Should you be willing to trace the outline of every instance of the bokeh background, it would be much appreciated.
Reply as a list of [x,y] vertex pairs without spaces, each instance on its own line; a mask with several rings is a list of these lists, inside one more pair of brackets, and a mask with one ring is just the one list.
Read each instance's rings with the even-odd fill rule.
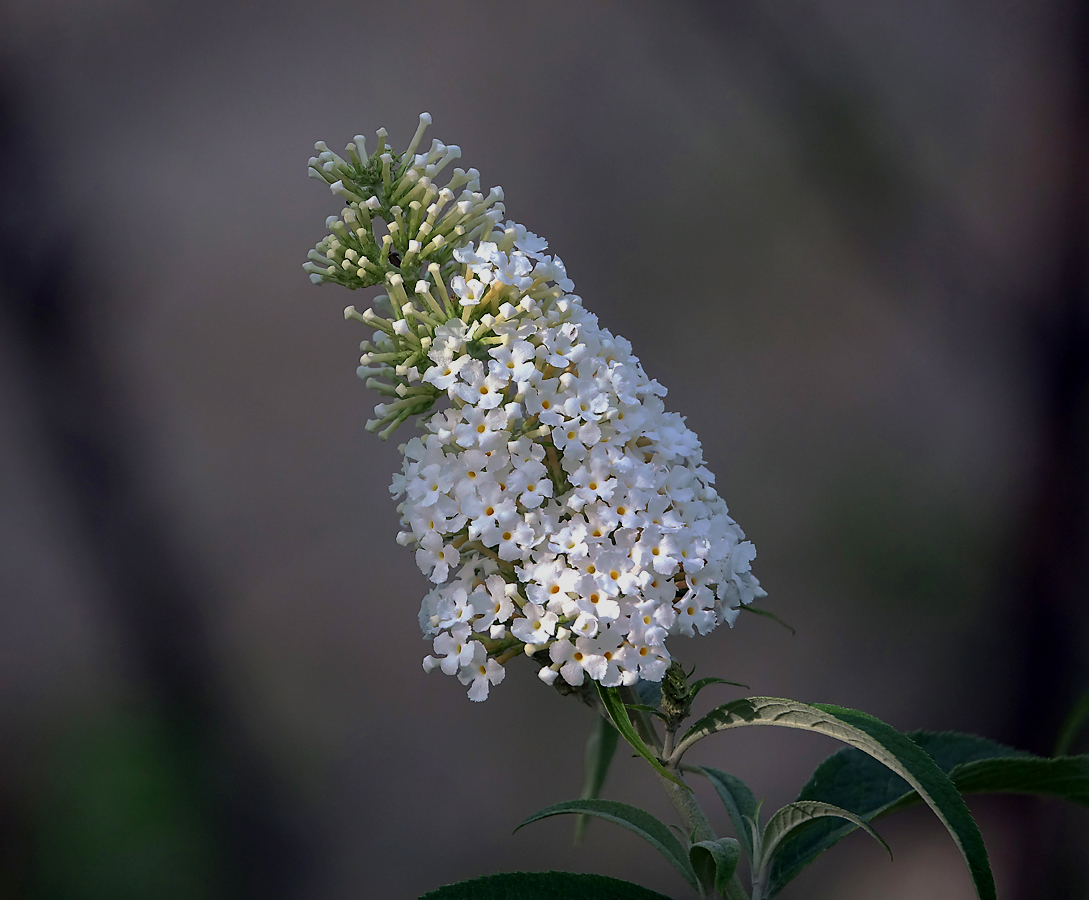
[[[424,676],[415,613],[426,583],[394,536],[397,516],[386,490],[398,453],[362,429],[375,400],[353,375],[362,327],[342,320],[347,291],[310,285],[299,265],[339,205],[305,170],[316,138],[336,148],[383,125],[403,147],[421,110],[507,198],[508,213],[548,238],[603,324],[624,335],[699,435],[733,513],[755,542],[768,606],[798,629],[795,636],[758,617],[672,649],[685,662],[767,694],[860,707],[901,728],[965,729],[1047,754],[1068,708],[1089,685],[1087,593],[1089,400],[1087,24],[1081,4],[976,0],[450,3],[299,4],[157,0],[8,0],[0,17],[0,897],[37,898],[410,898],[444,883],[499,870],[558,868],[615,875],[684,897],[673,871],[634,836],[596,821],[582,847],[571,847],[571,820],[553,819],[510,835],[526,814],[578,793],[588,711],[546,689],[521,665],[479,706],[451,679]],[[969,898],[972,888],[951,840],[926,811],[884,823],[896,860],[859,834],[805,871],[784,898]],[[1004,898],[1088,897],[1089,814],[1020,798],[973,799]],[[696,755],[745,778],[769,804],[789,801],[832,742],[775,728],[708,741]],[[645,766],[620,753],[605,794],[669,815]]]

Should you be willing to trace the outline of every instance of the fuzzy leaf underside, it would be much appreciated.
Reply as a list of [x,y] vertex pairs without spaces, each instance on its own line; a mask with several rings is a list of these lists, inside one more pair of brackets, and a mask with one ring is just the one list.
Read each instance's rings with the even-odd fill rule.
[[776,856],[781,846],[792,833],[796,833],[810,824],[823,820],[845,820],[862,829],[882,845],[892,858],[892,851],[884,840],[860,817],[840,807],[825,802],[810,800],[794,802],[778,810],[769,821],[763,833],[762,846],[763,858],[760,865],[760,875],[761,883],[765,883],[766,873]]

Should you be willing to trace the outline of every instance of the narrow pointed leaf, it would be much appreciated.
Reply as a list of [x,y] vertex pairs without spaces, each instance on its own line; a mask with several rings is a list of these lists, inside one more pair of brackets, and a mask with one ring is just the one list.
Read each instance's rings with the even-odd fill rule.
[[711,684],[723,684],[748,689],[748,685],[730,681],[721,678],[713,677],[706,677],[693,682],[690,686],[690,699],[694,699],[701,690]]
[[753,794],[744,782],[739,778],[723,771],[708,767],[686,766],[685,768],[702,775],[710,781],[726,808],[746,857],[751,861],[753,857],[753,842],[751,830],[747,820],[756,821],[758,805]]
[[626,706],[615,688],[605,688],[595,681],[604,706],[609,714],[616,729],[641,756],[662,776],[688,790],[688,786],[665,768],[639,736],[631,722]]
[[723,705],[695,723],[678,745],[677,757],[703,737],[721,731],[753,725],[771,725],[812,731],[829,736],[862,750],[901,777],[917,792],[943,823],[964,856],[979,900],[995,900],[995,889],[986,849],[978,829],[957,789],[931,758],[912,740],[874,717],[857,711],[826,704],[805,704],[796,701],[772,698],[748,698]]
[[885,841],[862,819],[853,813],[834,805],[818,801],[797,801],[778,810],[769,821],[764,831],[762,843],[762,859],[759,865],[758,879],[764,885],[769,866],[786,838],[804,826],[822,818],[829,818],[846,820],[858,828],[862,829],[880,843],[892,858],[892,852]]
[[533,822],[552,816],[564,814],[583,814],[598,817],[622,826],[642,837],[663,855],[693,887],[697,887],[697,879],[684,847],[668,826],[650,814],[638,808],[617,801],[599,800],[568,800],[539,811],[522,822],[515,831]]
[[689,855],[692,866],[699,876],[702,883],[713,888],[720,895],[725,896],[729,883],[735,872],[740,855],[740,849],[738,841],[731,838],[723,838],[713,841],[702,841],[690,846]]
[[662,714],[657,707],[652,706],[645,704],[625,704],[626,708],[629,710],[639,711],[654,715],[659,718],[663,718]]
[[[908,734],[951,779],[960,793],[1011,792],[1054,796],[1089,805],[1089,756],[1043,759],[978,736],[955,733],[918,731]],[[799,795],[798,800],[820,800],[841,806],[867,820],[921,803],[921,798],[905,781],[876,760],[851,746],[832,754],[820,764]],[[828,820],[816,823],[787,838],[773,862],[768,895],[773,896],[814,859],[856,828],[851,824]]]
[[537,873],[506,873],[486,876],[443,887],[423,895],[419,900],[518,900],[556,900],[560,898],[592,898],[596,900],[670,900],[663,895],[635,884],[600,875],[559,872],[541,872]]
[[962,793],[1005,792],[1049,795],[1089,806],[1089,755],[1052,758],[1024,757],[978,760],[958,766],[951,774],[952,781]]
[[[598,799],[603,787],[618,743],[619,735],[615,728],[602,717],[596,716],[591,728],[585,751],[585,775],[583,789],[580,799]],[[586,815],[580,814],[576,817],[574,840],[577,845],[584,835],[589,820]]]
[[773,613],[765,609],[754,607],[750,605],[742,605],[739,610],[749,613],[755,614],[769,619],[775,622],[787,630],[791,632],[792,636],[797,634],[795,629],[780,617]]

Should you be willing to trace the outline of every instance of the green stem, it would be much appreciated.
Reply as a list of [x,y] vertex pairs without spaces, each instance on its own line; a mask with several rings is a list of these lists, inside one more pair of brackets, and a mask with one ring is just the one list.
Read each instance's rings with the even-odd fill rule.
[[[681,820],[685,830],[694,842],[716,840],[717,836],[691,790],[686,790],[660,774],[656,773],[658,778]],[[648,714],[641,710],[629,709],[629,714],[634,728],[645,744],[661,757],[663,745]],[[750,900],[735,872],[727,887],[726,900]],[[640,699],[632,687],[621,687],[620,692],[621,699],[628,705],[641,703]],[[663,761],[664,766],[680,780],[681,774],[676,765]]]

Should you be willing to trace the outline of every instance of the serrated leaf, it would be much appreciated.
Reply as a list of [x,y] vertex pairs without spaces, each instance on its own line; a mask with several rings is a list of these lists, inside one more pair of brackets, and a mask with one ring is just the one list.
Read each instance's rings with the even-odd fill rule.
[[735,872],[740,855],[740,848],[737,840],[730,838],[723,838],[713,841],[700,841],[689,848],[690,862],[704,885],[713,886],[714,890],[722,896],[726,895],[729,883]]
[[[1050,795],[1089,805],[1089,756],[1043,759],[978,736],[947,732],[918,731],[906,735],[928,753],[961,793],[1007,792]],[[864,753],[849,747],[837,751],[819,765],[797,799],[818,799],[838,804],[869,821],[922,802],[917,794],[904,780]],[[772,865],[769,894],[773,895],[798,874],[803,867],[856,828],[852,825],[822,821],[787,839]]]
[[1089,755],[1052,758],[1026,757],[985,759],[969,762],[956,767],[950,776],[957,788],[963,793],[1002,792],[1039,794],[1052,796],[1089,806]]
[[[615,728],[603,718],[596,716],[586,743],[584,759],[585,775],[583,789],[580,799],[598,799],[604,785],[619,739],[619,735]],[[576,817],[574,838],[575,844],[579,843],[584,835],[589,819],[581,814]]]
[[751,862],[753,857],[753,838],[748,821],[756,821],[758,805],[753,793],[741,779],[723,771],[708,767],[694,766],[686,766],[685,768],[702,775],[710,781],[727,810],[746,856]]
[[995,889],[986,849],[978,829],[962,798],[948,777],[916,743],[878,719],[858,711],[827,704],[806,704],[791,700],[758,697],[734,701],[718,708],[695,723],[678,745],[675,759],[699,740],[713,733],[753,725],[771,725],[812,731],[836,738],[865,752],[900,776],[922,797],[950,833],[965,859],[979,900],[995,900]]
[[690,686],[689,700],[693,700],[703,688],[711,684],[723,684],[748,689],[748,685],[730,681],[721,678],[713,677],[706,677],[693,682]]
[[794,802],[780,809],[772,816],[764,830],[761,845],[761,856],[754,879],[754,896],[767,896],[766,890],[769,868],[783,842],[793,833],[804,826],[823,818],[829,818],[845,820],[862,829],[880,843],[892,858],[892,851],[884,840],[860,817],[842,808],[825,802],[808,800]]
[[486,876],[439,888],[421,896],[418,900],[556,900],[561,897],[577,900],[670,900],[665,896],[635,884],[600,875],[559,872],[507,873]]
[[616,729],[628,742],[638,754],[648,761],[659,774],[687,790],[691,789],[664,767],[639,736],[632,725],[627,709],[616,688],[606,688],[595,682],[604,706],[609,714]]
[[533,822],[552,816],[566,814],[585,814],[611,821],[637,834],[657,849],[682,875],[696,889],[698,884],[696,876],[684,847],[668,826],[652,815],[638,808],[616,801],[600,800],[572,800],[553,805],[534,814],[521,823],[515,831]]

